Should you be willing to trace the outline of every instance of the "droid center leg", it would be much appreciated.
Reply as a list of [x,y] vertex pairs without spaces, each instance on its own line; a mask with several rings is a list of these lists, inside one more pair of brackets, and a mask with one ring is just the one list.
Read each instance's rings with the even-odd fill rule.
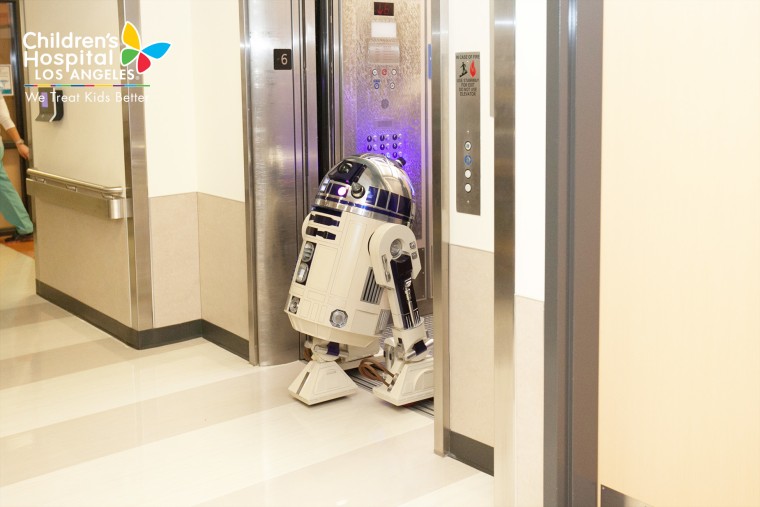
[[310,343],[311,359],[301,372],[291,384],[288,389],[292,396],[308,405],[320,403],[355,393],[357,389],[355,382],[345,373],[339,362],[347,357],[346,351],[342,350],[338,343],[312,338]]

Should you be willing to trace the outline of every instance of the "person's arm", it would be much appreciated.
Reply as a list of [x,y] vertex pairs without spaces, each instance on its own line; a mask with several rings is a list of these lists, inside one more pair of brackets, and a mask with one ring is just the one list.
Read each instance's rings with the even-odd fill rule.
[[28,160],[29,152],[29,148],[19,134],[10,116],[4,97],[0,97],[0,124],[15,143],[20,156]]
[[23,157],[24,159],[28,159],[29,155],[29,147],[25,143],[25,142],[20,136],[20,135],[15,127],[10,128],[6,129],[7,134],[8,134],[16,145],[19,155]]

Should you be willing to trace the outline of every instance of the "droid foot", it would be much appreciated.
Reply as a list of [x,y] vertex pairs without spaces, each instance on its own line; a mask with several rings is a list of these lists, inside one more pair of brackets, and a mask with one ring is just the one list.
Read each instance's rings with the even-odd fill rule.
[[353,394],[357,391],[357,386],[335,361],[320,362],[311,360],[304,368],[288,388],[291,395],[295,398],[308,405],[312,405]]
[[405,363],[389,387],[382,385],[378,386],[373,389],[373,393],[379,398],[392,404],[398,406],[404,405],[425,399],[433,397],[434,391],[433,360],[432,356],[421,361]]

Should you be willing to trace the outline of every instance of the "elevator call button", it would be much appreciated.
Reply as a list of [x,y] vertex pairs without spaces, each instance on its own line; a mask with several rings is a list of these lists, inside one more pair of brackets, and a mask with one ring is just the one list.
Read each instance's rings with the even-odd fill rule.
[[464,147],[466,151],[470,151],[472,147],[471,143],[470,141],[466,141]]

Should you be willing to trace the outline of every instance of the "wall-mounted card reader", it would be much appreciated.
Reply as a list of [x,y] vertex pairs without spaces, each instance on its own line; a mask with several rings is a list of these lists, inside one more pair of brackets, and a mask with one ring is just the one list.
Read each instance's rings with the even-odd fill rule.
[[456,212],[476,215],[480,215],[480,187],[481,173],[480,166],[480,69],[479,52],[456,53],[456,187]]
[[36,121],[48,122],[59,121],[63,118],[64,109],[63,94],[63,90],[56,90],[53,88],[39,88],[39,113],[35,120]]

